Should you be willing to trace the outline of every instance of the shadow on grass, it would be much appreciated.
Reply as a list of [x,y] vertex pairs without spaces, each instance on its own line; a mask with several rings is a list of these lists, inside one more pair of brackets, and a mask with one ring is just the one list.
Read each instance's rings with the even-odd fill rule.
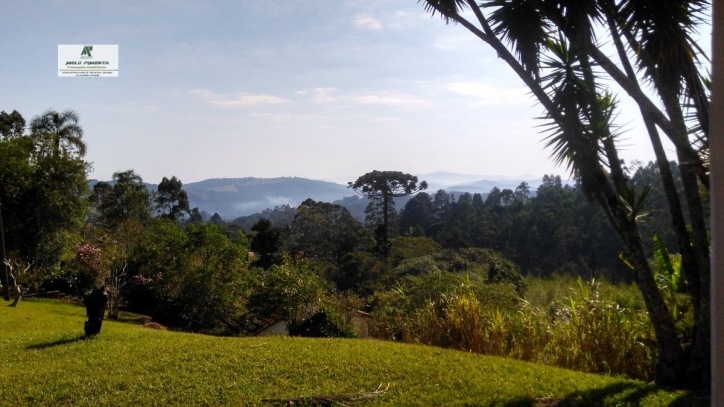
[[25,350],[40,350],[44,349],[68,344],[84,340],[86,339],[86,335],[82,335],[72,338],[66,338],[57,340],[52,342],[42,343],[27,346]]
[[120,311],[118,318],[115,319],[106,317],[105,320],[136,325],[143,325],[144,323],[152,321],[152,317],[148,316],[124,311]]
[[[562,398],[556,399],[549,398],[545,399],[535,399],[529,398],[514,400],[505,404],[506,407],[584,407],[616,405],[639,406],[645,398],[663,389],[662,388],[634,383],[615,383],[605,387],[571,393]],[[680,407],[701,406],[704,399],[689,392],[681,395],[667,405],[667,407]]]

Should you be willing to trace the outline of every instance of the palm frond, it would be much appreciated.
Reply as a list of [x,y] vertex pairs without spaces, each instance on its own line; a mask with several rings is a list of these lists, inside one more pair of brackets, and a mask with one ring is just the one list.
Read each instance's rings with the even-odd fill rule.
[[551,121],[551,115],[547,114],[548,123],[543,124],[547,148],[553,148],[551,156],[557,165],[565,164],[567,168],[580,177],[583,191],[590,200],[592,198],[602,162],[601,132],[596,130],[600,126],[606,126],[607,123],[592,122],[592,109],[600,109],[596,90],[589,88],[582,77],[582,67],[575,54],[571,52],[567,39],[561,36],[557,41],[547,40],[546,47],[548,53],[543,63],[548,75],[541,79],[560,117],[556,122]]
[[710,5],[709,0],[624,0],[619,5],[616,15],[620,25],[627,28],[636,38],[639,57],[639,67],[648,79],[657,78],[664,85],[674,87],[675,94],[681,94],[683,87],[682,82],[689,82],[695,78],[700,79],[697,67],[701,51],[692,37],[697,25],[702,22],[702,15]]
[[495,34],[500,36],[513,47],[523,67],[537,79],[539,76],[540,50],[546,44],[551,26],[541,11],[542,2],[538,0],[494,0],[480,4],[483,8],[495,8],[488,18],[490,24]]
[[637,197],[635,189],[633,186],[628,186],[624,188],[619,196],[619,202],[621,206],[627,214],[630,220],[635,222],[644,220],[650,213],[645,209],[649,204],[648,196],[651,189],[651,185],[645,185]]
[[443,19],[447,23],[454,21],[453,17],[459,15],[463,9],[467,8],[467,2],[464,0],[418,0],[418,2],[423,2],[425,11],[430,12],[433,17],[438,12]]
[[593,22],[600,19],[599,11],[595,0],[556,0],[554,1],[547,1],[548,7],[547,9],[550,17],[556,21],[559,28],[573,44],[576,49],[586,49],[588,45],[595,42],[595,35]]

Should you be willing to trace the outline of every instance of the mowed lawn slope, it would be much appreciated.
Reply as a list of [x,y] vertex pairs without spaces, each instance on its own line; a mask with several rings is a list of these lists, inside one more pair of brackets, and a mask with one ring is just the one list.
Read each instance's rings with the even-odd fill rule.
[[609,405],[680,406],[704,404],[685,392],[663,390],[638,382],[580,373],[517,361],[450,350],[369,340],[313,339],[278,337],[254,338],[226,338],[157,330],[142,327],[129,315],[125,322],[105,321],[100,336],[83,340],[84,308],[54,301],[29,300],[12,309],[0,303],[0,405],[243,405],[263,405],[261,399],[373,391],[381,384],[390,389],[372,405],[398,405],[521,406],[552,405],[550,399],[562,399],[564,405]]

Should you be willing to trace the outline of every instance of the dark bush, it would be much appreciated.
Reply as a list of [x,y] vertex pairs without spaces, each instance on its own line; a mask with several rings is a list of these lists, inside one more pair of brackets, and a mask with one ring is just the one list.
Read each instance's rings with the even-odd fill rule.
[[313,337],[317,337],[330,338],[334,337],[341,338],[355,338],[356,336],[353,330],[352,324],[348,322],[340,315],[330,310],[323,309],[307,318],[298,324],[289,324],[288,329],[290,336]]

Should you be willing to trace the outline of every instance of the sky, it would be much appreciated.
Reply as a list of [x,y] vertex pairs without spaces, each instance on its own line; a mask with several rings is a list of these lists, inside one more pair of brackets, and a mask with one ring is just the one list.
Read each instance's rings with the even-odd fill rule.
[[[50,109],[77,111],[88,147],[87,160],[93,163],[91,178],[109,180],[114,172],[133,169],[151,184],[174,175],[186,183],[213,178],[294,176],[343,182],[373,170],[393,170],[419,174],[441,171],[468,174],[509,176],[554,174],[568,175],[566,168],[554,166],[540,132],[542,110],[528,94],[521,80],[483,43],[465,29],[430,16],[416,0],[371,0],[147,1],[97,1],[5,0],[0,18],[0,110],[17,110],[28,120]],[[119,76],[115,78],[59,78],[57,74],[58,46],[62,44],[117,44],[119,49]],[[633,105],[621,93],[622,109],[618,122],[624,126],[623,159],[649,161],[654,157]],[[707,32],[700,45],[709,50]],[[673,147],[666,146],[673,159]]]

